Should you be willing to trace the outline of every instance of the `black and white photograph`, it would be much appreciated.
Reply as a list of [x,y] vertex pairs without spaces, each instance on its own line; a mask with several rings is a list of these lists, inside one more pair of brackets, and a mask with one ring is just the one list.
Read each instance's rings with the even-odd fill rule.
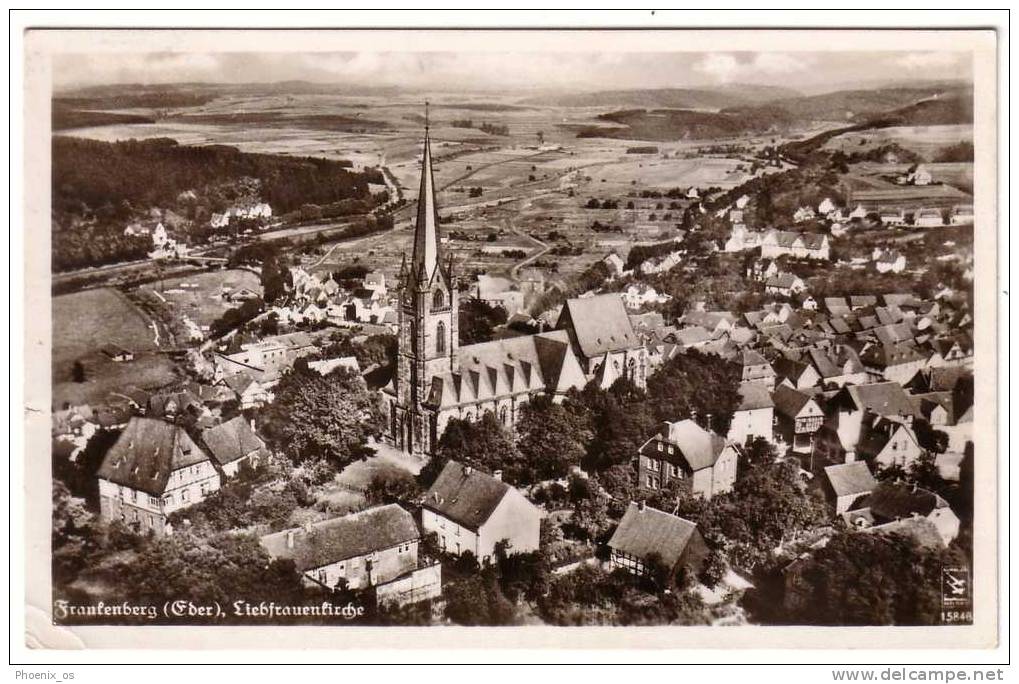
[[27,360],[29,532],[41,530],[28,605],[41,616],[37,647],[118,627],[140,646],[173,626],[181,640],[236,626],[323,632],[335,649],[360,628],[410,628],[422,643],[465,626],[475,639],[494,627],[567,639],[604,626],[598,643],[641,647],[638,628],[654,628],[654,644],[682,648],[686,638],[775,646],[792,627],[801,646],[837,633],[847,646],[871,627],[948,648],[996,643],[998,491],[994,32],[732,31],[204,31],[45,30],[27,32],[32,137],[26,234]]

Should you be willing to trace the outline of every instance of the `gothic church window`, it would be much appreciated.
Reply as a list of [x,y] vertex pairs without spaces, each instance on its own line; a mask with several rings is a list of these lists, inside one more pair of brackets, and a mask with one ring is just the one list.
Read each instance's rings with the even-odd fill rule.
[[[440,354],[445,353],[446,349],[446,328],[444,323],[440,321],[437,325],[436,330],[436,352]],[[436,294],[441,296],[441,292]]]
[[445,307],[445,300],[443,291],[438,290],[433,293],[433,308],[437,309]]

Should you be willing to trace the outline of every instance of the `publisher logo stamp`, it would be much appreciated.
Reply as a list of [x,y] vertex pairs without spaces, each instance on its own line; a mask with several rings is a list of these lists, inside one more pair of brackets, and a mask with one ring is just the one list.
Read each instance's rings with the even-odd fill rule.
[[972,590],[970,573],[967,567],[943,567],[942,574],[942,620],[946,623],[972,623]]

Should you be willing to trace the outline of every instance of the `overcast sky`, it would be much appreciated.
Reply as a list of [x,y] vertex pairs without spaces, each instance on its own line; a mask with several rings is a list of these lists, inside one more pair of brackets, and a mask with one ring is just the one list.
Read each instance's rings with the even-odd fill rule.
[[969,54],[946,52],[803,52],[540,53],[364,52],[332,53],[159,53],[144,54],[68,55],[54,57],[54,86],[60,88],[116,83],[152,84],[190,81],[228,83],[267,82],[289,80],[430,88],[498,89],[503,88],[606,89],[625,88],[691,87],[736,83],[787,86],[813,93],[868,81],[971,78]]

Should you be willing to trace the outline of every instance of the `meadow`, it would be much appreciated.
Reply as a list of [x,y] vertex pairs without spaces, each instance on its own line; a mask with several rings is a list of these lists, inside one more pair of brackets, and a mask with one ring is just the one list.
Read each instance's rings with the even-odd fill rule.
[[[53,405],[58,408],[66,402],[73,404],[101,402],[112,391],[131,385],[142,387],[156,387],[164,385],[173,379],[176,366],[159,350],[153,325],[138,308],[119,291],[109,288],[100,288],[54,297],[52,301],[52,363]],[[114,362],[99,351],[106,344],[118,345],[135,353],[134,361]],[[73,382],[74,361],[82,361],[86,376],[85,382]]]

